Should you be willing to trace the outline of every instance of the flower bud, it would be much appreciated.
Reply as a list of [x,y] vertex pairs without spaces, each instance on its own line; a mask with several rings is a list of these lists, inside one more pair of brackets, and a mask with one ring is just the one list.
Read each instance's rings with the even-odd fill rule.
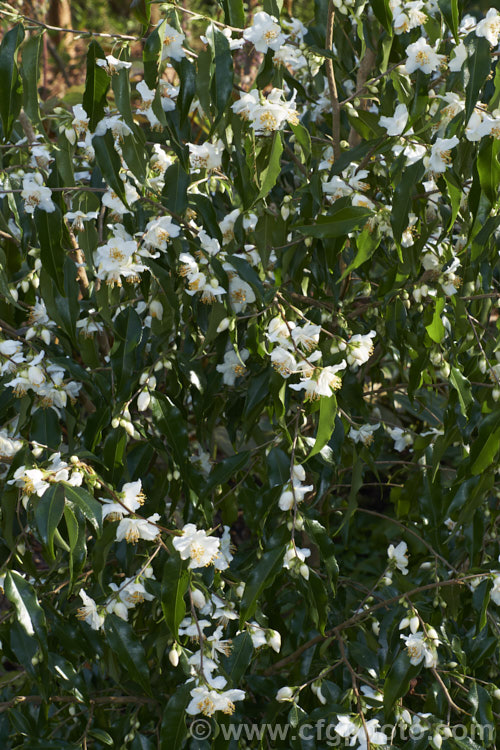
[[143,390],[139,395],[137,399],[137,407],[140,412],[145,411],[149,406],[151,398],[148,390]]
[[178,666],[179,660],[179,655],[175,645],[174,646],[170,651],[168,657],[171,664],[174,668]]
[[230,319],[228,317],[224,317],[220,322],[217,327],[217,333],[220,333],[228,329],[230,323]]
[[276,698],[277,702],[282,702],[289,701],[293,699],[294,692],[291,687],[286,686],[281,688],[277,691]]
[[194,606],[198,608],[201,608],[205,606],[206,602],[205,596],[203,594],[199,589],[195,588],[191,590],[191,596]]
[[157,300],[153,300],[149,305],[149,310],[152,317],[157,319],[161,321],[163,317],[163,307],[161,303]]

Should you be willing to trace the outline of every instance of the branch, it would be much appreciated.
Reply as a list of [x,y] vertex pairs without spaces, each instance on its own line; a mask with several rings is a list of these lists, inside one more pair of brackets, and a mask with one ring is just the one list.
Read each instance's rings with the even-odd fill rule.
[[[340,107],[338,97],[333,65],[333,60],[327,57],[325,62],[332,109],[332,134],[334,158],[336,160],[341,157],[340,136]],[[328,52],[332,52],[333,40],[333,32],[335,13],[335,7],[332,0],[329,0],[329,4],[327,21],[326,44],[326,48]]]

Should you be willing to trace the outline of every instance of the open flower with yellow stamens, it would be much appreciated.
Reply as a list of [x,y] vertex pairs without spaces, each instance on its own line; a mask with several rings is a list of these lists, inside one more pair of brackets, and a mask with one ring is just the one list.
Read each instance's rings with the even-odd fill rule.
[[216,537],[209,536],[204,530],[198,530],[194,524],[188,523],[182,528],[182,535],[178,536],[173,539],[173,546],[180,555],[181,559],[185,560],[190,558],[189,568],[192,569],[200,567],[205,567],[211,564],[218,554],[220,546],[220,540]]

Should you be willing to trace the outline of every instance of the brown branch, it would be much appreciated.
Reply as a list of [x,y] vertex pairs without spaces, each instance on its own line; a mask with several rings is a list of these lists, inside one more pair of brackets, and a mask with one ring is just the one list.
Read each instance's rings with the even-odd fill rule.
[[[367,47],[365,53],[361,59],[356,78],[356,90],[363,90],[369,75],[375,63],[376,58],[376,54],[373,49]],[[353,126],[351,127],[348,140],[349,146],[354,147],[360,143],[362,139],[360,135]],[[360,106],[360,110],[366,110],[370,100],[366,98],[361,101]]]
[[[341,157],[340,136],[340,109],[333,65],[333,60],[328,57],[325,61],[326,70],[329,88],[332,110],[332,134],[334,158],[336,160]],[[333,31],[335,15],[335,7],[332,0],[329,0],[327,23],[326,42],[326,50],[331,54],[333,43]]]

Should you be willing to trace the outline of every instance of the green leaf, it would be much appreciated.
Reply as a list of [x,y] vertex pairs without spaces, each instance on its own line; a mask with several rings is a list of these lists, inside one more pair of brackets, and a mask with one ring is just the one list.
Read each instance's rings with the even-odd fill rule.
[[500,448],[500,428],[490,433],[480,430],[478,439],[473,443],[470,454],[471,472],[474,476],[480,474],[488,468],[493,462]]
[[247,463],[250,456],[250,451],[245,451],[224,459],[218,463],[212,471],[207,481],[206,490],[209,491],[214,488],[222,485],[235,476],[237,472],[243,468]]
[[338,577],[339,573],[339,569],[335,554],[335,545],[330,536],[320,522],[314,519],[309,519],[305,518],[305,525],[306,532],[317,546],[320,552],[322,562],[325,566],[329,581],[333,594],[335,594]]
[[308,225],[295,225],[292,228],[304,235],[320,238],[328,238],[341,237],[358,228],[364,225],[373,212],[365,208],[352,206],[343,208],[331,215],[324,216],[320,216],[316,219],[314,224]]
[[377,19],[391,37],[393,33],[393,26],[392,28],[393,15],[390,7],[389,0],[372,0],[371,6]]
[[459,14],[458,9],[458,0],[438,0],[438,5],[443,17],[457,44],[459,40],[458,35]]
[[102,173],[104,180],[122,201],[127,206],[124,183],[120,177],[121,161],[114,147],[114,141],[111,131],[107,130],[105,135],[94,137],[92,142],[95,152],[96,161]]
[[498,159],[500,152],[500,141],[496,138],[488,137],[483,139],[480,145],[476,164],[477,166],[481,188],[492,205],[496,203],[498,196],[498,189],[500,182],[500,164]]
[[40,60],[43,43],[43,34],[38,34],[30,37],[23,46],[22,51],[22,56],[21,73],[23,81],[23,106],[27,115],[33,123],[40,124],[39,98],[38,93],[38,81],[40,73]]
[[335,419],[337,411],[337,401],[335,395],[328,397],[323,396],[320,400],[320,409],[318,425],[315,442],[313,447],[307,458],[307,460],[319,453],[328,442],[333,432],[335,425]]
[[[129,73],[129,69],[122,68],[114,74],[111,79],[113,91],[115,98],[116,105],[126,124],[133,130],[135,130],[135,126],[131,104],[131,94]],[[129,61],[129,56],[128,51],[122,50],[119,57],[120,60]]]
[[280,132],[275,132],[270,140],[271,147],[268,153],[266,150],[265,166],[258,174],[260,189],[255,202],[267,196],[275,185],[281,171],[281,156],[283,149],[282,137]]
[[187,120],[189,115],[190,106],[196,91],[196,70],[194,65],[187,58],[183,58],[177,68],[178,73],[180,80],[180,88],[177,100],[177,105],[181,122]]
[[479,97],[480,92],[490,74],[491,60],[490,43],[483,37],[479,37],[472,33],[465,40],[468,53],[468,57],[466,63],[470,77],[466,89],[465,123],[467,122],[472,114]]
[[177,161],[167,169],[164,176],[165,182],[162,192],[162,203],[168,210],[177,215],[182,216],[186,211],[188,204],[187,189],[190,183],[190,177],[183,168],[180,162]]
[[168,701],[163,711],[163,715],[160,733],[160,746],[162,749],[175,750],[180,750],[183,744],[187,733],[186,722],[186,708],[191,699],[190,690],[194,687],[194,683],[184,683],[178,687]]
[[131,395],[134,384],[134,376],[137,371],[137,349],[142,338],[143,330],[142,322],[135,310],[128,307],[118,315],[115,324],[115,340],[111,355],[111,364],[116,380],[116,386],[119,397],[125,399]]
[[224,113],[228,101],[231,96],[233,88],[233,66],[232,55],[230,49],[229,42],[222,32],[217,29],[212,25],[214,45],[214,60],[215,70],[212,78],[213,98],[217,115],[216,122],[218,122]]
[[19,114],[23,101],[23,88],[16,61],[18,49],[24,38],[24,26],[20,23],[5,33],[0,46],[0,114],[2,122],[4,140],[7,140],[10,136],[14,122]]
[[324,636],[327,619],[327,614],[328,598],[326,589],[324,583],[315,571],[311,570],[309,574],[309,578],[306,584],[308,593],[309,605],[309,611],[308,613],[315,625],[322,635]]
[[66,258],[66,252],[62,245],[63,228],[62,225],[62,215],[59,207],[55,204],[55,210],[50,213],[35,207],[34,218],[40,246],[40,257],[43,267],[47,272],[56,284],[57,288],[63,296],[65,295],[63,266]]
[[147,38],[145,43],[143,52],[144,72],[144,79],[147,85],[151,89],[156,89],[158,78],[158,73],[161,60],[162,44],[162,39],[160,35],[161,23]]
[[463,375],[458,368],[452,366],[450,372],[450,382],[457,391],[460,403],[461,411],[464,416],[466,417],[469,406],[473,403],[473,398],[471,394],[471,387],[470,383]]
[[185,615],[186,610],[185,597],[189,584],[190,578],[187,561],[183,561],[176,551],[171,553],[164,564],[161,586],[161,604],[166,623],[175,639],[178,637],[178,627]]
[[284,555],[286,550],[286,545],[281,545],[265,552],[257,563],[253,567],[246,581],[240,609],[240,629],[250,619],[256,610],[258,601],[264,590],[270,586],[276,576],[282,568]]
[[41,445],[54,450],[58,448],[61,441],[61,430],[58,416],[54,409],[50,408],[39,408],[33,413],[30,428],[30,439],[35,441]]
[[41,497],[35,507],[35,521],[43,543],[46,545],[51,559],[54,559],[54,534],[62,517],[65,505],[64,488],[59,484],[53,484]]
[[6,596],[15,608],[18,620],[27,635],[35,637],[45,652],[47,647],[46,622],[44,612],[40,606],[33,586],[29,583],[18,573],[14,571],[8,571],[6,575],[4,586]]
[[224,0],[225,16],[229,25],[240,28],[244,28],[245,24],[245,12],[243,2],[243,0]]
[[233,640],[231,652],[228,657],[222,657],[221,662],[223,668],[230,680],[232,685],[238,686],[243,676],[249,667],[252,659],[254,649],[251,636],[246,631],[241,633]]
[[142,643],[139,641],[130,624],[113,614],[107,614],[104,623],[104,630],[108,642],[111,648],[117,656],[125,679],[130,678],[139,684],[147,693],[151,695],[150,678],[146,657]]
[[395,239],[400,243],[403,231],[408,227],[408,218],[412,205],[412,198],[416,185],[423,177],[425,173],[425,168],[422,159],[406,168],[403,173],[399,182],[396,187],[395,191],[391,216],[391,224]]
[[410,687],[410,682],[420,671],[422,664],[416,665],[412,665],[406,651],[401,651],[392,665],[385,680],[383,693],[384,695],[384,709],[387,717],[392,709],[397,699],[406,695]]
[[132,0],[130,7],[130,9],[139,22],[148,27],[150,23],[151,13],[151,0]]
[[156,392],[151,398],[151,402],[150,406],[153,417],[158,427],[163,434],[163,437],[167,439],[167,445],[180,469],[187,475],[189,470],[189,466],[187,458],[189,453],[189,445],[186,421],[179,410],[168,397],[160,393]]
[[74,504],[92,524],[99,533],[102,529],[102,506],[89,492],[82,487],[73,486],[63,482],[66,499]]
[[445,336],[446,330],[441,319],[441,314],[445,305],[445,301],[444,297],[437,298],[431,323],[425,327],[429,336],[435,343],[440,343]]
[[83,96],[83,106],[89,118],[89,128],[92,133],[95,129],[97,124],[105,115],[106,98],[110,83],[110,79],[107,73],[103,67],[97,65],[97,59],[105,59],[104,51],[96,41],[91,40],[87,54],[87,65],[85,89]]

